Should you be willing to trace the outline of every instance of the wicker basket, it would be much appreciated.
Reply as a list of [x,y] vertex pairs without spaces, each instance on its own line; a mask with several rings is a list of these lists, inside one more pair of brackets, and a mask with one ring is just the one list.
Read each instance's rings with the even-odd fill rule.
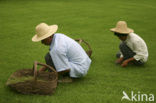
[[[55,69],[48,65],[36,62],[34,62],[34,64],[33,69],[25,69],[19,70],[13,73],[8,80],[6,84],[6,85],[15,90],[18,92],[22,93],[23,94],[34,94],[49,95],[53,94],[57,86],[58,75]],[[54,72],[37,72],[37,65],[45,66],[53,71]],[[22,81],[18,81],[14,83],[11,81],[16,80],[17,80],[21,78],[24,78],[22,77],[26,78],[25,77],[29,79],[27,79]]]
[[87,55],[88,55],[90,58],[92,54],[92,50],[89,44],[90,43],[88,43],[85,41],[81,39],[75,39],[75,41],[77,41],[81,46],[81,43],[83,43],[87,45],[88,46],[88,50],[86,50]]

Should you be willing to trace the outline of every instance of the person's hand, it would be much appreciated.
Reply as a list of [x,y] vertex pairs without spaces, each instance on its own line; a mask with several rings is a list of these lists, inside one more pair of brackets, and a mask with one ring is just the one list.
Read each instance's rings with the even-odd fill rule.
[[126,67],[128,65],[128,61],[126,60],[122,62],[124,63],[121,64],[122,67]]
[[46,69],[46,67],[44,66],[40,68],[39,71],[40,72],[47,70]]
[[41,68],[40,67],[39,72],[45,71]]
[[130,58],[124,61],[123,62],[121,65],[122,67],[126,67],[127,66],[129,62],[136,60],[132,57],[133,58]]
[[115,63],[117,64],[121,64],[123,60],[123,58],[118,58],[120,59],[117,59]]

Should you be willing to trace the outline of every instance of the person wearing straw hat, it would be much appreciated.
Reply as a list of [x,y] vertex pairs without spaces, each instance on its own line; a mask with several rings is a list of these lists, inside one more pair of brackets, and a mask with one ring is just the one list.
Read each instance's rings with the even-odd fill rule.
[[121,64],[122,67],[125,67],[130,63],[137,65],[143,65],[146,61],[147,63],[148,55],[148,50],[145,42],[141,37],[136,34],[135,34],[133,29],[127,27],[127,23],[124,21],[118,21],[115,28],[110,29],[110,31],[114,32],[114,35],[118,37],[121,41],[120,45],[119,46],[120,52],[116,55],[118,58],[116,62],[117,64]]
[[[56,25],[50,25],[50,26],[45,23],[41,23],[36,26],[36,35],[33,36],[32,39],[33,42],[37,42],[41,41],[42,44],[50,46],[49,52],[46,54],[45,58],[46,64],[47,64],[54,67],[60,76],[61,75],[68,75],[73,78],[77,78],[82,77],[86,75],[91,63],[91,59],[88,56],[85,51],[76,41],[65,35],[60,33],[56,33],[58,26]],[[47,68],[43,66],[39,71],[45,71]]]

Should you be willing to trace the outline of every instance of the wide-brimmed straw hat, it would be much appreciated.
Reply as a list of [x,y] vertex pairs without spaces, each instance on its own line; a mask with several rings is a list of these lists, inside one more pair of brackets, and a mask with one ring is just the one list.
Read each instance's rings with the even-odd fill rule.
[[134,30],[130,28],[127,27],[127,23],[124,21],[118,21],[115,28],[109,29],[113,32],[115,32],[123,34],[128,34],[132,32],[134,32]]
[[36,34],[32,37],[32,41],[35,42],[37,42],[47,38],[51,36],[52,35],[57,31],[58,27],[57,25],[50,25],[50,26],[45,23],[41,23],[37,25],[36,28]]

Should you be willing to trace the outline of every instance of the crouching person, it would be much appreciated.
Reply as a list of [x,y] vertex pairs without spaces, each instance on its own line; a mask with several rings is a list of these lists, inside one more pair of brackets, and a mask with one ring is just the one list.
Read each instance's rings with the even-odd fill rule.
[[119,21],[116,25],[116,27],[111,29],[110,30],[115,33],[113,34],[118,37],[121,41],[120,46],[119,44],[120,53],[116,53],[118,54],[116,55],[118,58],[116,62],[117,64],[121,64],[122,67],[125,67],[130,63],[137,65],[142,65],[147,61],[148,57],[148,50],[146,44],[142,38],[133,32],[133,30],[127,27],[127,25],[125,21]]
[[[65,35],[60,33],[56,33],[58,26],[56,25],[50,25],[50,26],[45,23],[40,23],[40,24],[36,26],[36,33],[37,33],[32,39],[33,42],[36,42],[41,41],[42,44],[50,46],[49,52],[45,55],[45,59],[46,63],[47,64],[55,68],[61,78],[62,77],[66,76],[71,77],[68,79],[74,78],[78,78],[82,77],[86,75],[91,63],[91,59],[88,56],[85,51],[76,41]],[[47,68],[43,66],[39,71],[43,71],[47,70]],[[67,78],[66,80],[68,81]],[[64,82],[66,82],[65,80]]]

